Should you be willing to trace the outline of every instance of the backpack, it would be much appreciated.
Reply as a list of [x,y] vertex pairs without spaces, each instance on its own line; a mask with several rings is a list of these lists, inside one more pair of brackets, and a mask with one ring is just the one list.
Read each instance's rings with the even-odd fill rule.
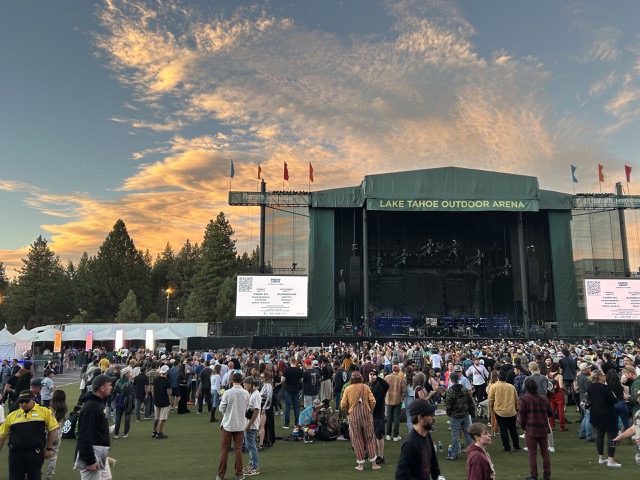
[[554,375],[553,377],[549,376],[547,379],[547,392],[550,394],[556,393],[560,390],[558,381],[557,380]]
[[76,437],[77,426],[78,418],[78,414],[74,412],[69,415],[69,416],[65,421],[62,426],[62,439],[75,439]]

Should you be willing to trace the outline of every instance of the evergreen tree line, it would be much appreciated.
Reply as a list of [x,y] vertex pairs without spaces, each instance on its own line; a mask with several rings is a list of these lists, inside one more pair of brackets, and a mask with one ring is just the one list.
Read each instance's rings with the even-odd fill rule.
[[163,252],[153,261],[150,253],[137,250],[122,220],[116,222],[95,256],[89,256],[86,251],[76,265],[70,261],[65,267],[43,237],[39,236],[31,246],[15,279],[8,280],[4,264],[0,261],[0,319],[13,333],[24,326],[28,329],[43,325],[67,323],[114,322],[163,322],[167,313],[167,291],[169,295],[168,313],[171,322],[224,322],[235,318],[236,277],[238,273],[256,270],[258,265],[258,247],[250,254],[237,255],[233,228],[222,212],[206,226],[202,245],[192,244],[188,239],[176,254],[168,242]]

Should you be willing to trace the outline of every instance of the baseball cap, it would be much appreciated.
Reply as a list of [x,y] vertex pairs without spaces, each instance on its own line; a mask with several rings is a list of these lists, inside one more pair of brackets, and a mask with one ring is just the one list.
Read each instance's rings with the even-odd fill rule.
[[160,369],[160,374],[165,374],[169,371],[169,367],[167,365],[163,365]]
[[248,384],[248,383],[256,385],[257,384],[258,384],[257,380],[252,376],[248,376],[244,378],[243,383],[244,384]]
[[121,373],[123,376],[128,374],[132,373],[132,371],[131,367],[124,367],[126,368],[122,369]]
[[455,365],[454,368],[454,372],[461,372],[463,369],[461,365]]
[[164,360],[168,357],[164,354],[162,354],[160,358],[162,360]]
[[315,366],[319,365],[319,364],[318,360],[313,359],[315,360],[312,361],[312,365]]
[[41,377],[36,377],[31,380],[30,385],[32,387],[41,387],[42,385],[43,378]]
[[409,412],[411,416],[423,415],[431,415],[435,414],[436,409],[436,405],[432,404],[428,401],[423,399],[415,399],[411,404],[409,408]]
[[583,362],[579,365],[579,369],[581,370],[585,370],[591,367],[591,365],[585,362]]
[[307,358],[304,362],[305,365],[312,365],[312,360],[308,358],[308,360]]

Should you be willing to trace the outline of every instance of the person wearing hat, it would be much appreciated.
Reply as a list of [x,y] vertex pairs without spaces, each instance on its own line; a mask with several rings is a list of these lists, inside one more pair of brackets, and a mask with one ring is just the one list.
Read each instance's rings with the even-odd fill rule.
[[132,375],[132,368],[127,366],[121,372],[121,377],[117,380],[114,388],[115,394],[114,404],[116,409],[114,438],[117,439],[119,438],[120,427],[123,415],[125,416],[124,433],[123,438],[127,438],[130,428],[131,420],[131,416],[135,402],[135,390],[134,385],[131,379]]
[[319,410],[323,405],[321,399],[314,399],[311,405],[301,411],[298,422],[298,426],[304,430],[308,429],[305,433],[303,438],[305,443],[312,443],[315,435],[315,431],[317,424],[317,414]]
[[303,401],[304,409],[312,405],[313,400],[319,399],[321,376],[320,371],[314,363],[315,361],[317,365],[317,360],[313,360],[309,358],[304,361],[303,380]]
[[434,480],[445,480],[440,474],[440,469],[434,444],[430,433],[435,424],[435,416],[436,406],[425,399],[416,399],[410,404],[409,411],[413,427],[402,446],[395,474],[396,480],[432,478]]
[[258,380],[252,376],[247,376],[243,381],[243,387],[249,394],[249,399],[248,414],[251,413],[251,418],[247,419],[247,423],[244,432],[244,437],[245,445],[249,453],[249,462],[247,466],[242,472],[246,475],[256,475],[260,473],[259,466],[259,456],[256,442],[256,438],[259,430],[260,422],[261,403],[262,399],[258,387]]
[[247,420],[245,416],[249,406],[250,395],[243,387],[242,373],[233,373],[231,377],[232,384],[232,388],[226,389],[223,395],[219,406],[219,410],[223,415],[221,422],[221,444],[219,462],[216,480],[224,480],[227,468],[228,455],[230,450],[231,443],[233,440],[235,455],[235,475],[237,480],[243,480],[245,476],[243,472],[242,449],[242,444],[245,430],[247,427]]
[[474,412],[475,404],[469,391],[459,384],[460,376],[454,371],[450,376],[451,386],[447,391],[445,396],[446,412],[450,418],[451,436],[451,452],[447,459],[453,461],[458,460],[458,454],[460,450],[460,431],[462,431],[468,447],[474,442],[468,432],[468,429],[471,423],[470,417]]
[[586,439],[590,442],[594,442],[593,429],[590,420],[590,408],[585,408],[587,396],[587,391],[591,383],[590,378],[592,366],[586,362],[582,362],[579,366],[579,372],[575,381],[578,392],[579,405],[581,416],[581,424],[579,432],[579,439]]
[[152,434],[152,438],[161,439],[165,439],[169,436],[163,433],[164,424],[168,418],[170,409],[170,396],[172,392],[171,382],[167,377],[170,368],[166,365],[163,365],[159,371],[159,375],[153,380],[153,393],[152,391],[154,406],[154,430]]
[[464,375],[463,374],[463,366],[459,364],[455,364],[453,368],[453,371],[459,375],[459,384],[463,386],[465,388],[470,392],[472,392],[473,388],[471,383],[469,379]]
[[109,463],[107,459],[110,447],[109,430],[109,423],[104,412],[104,402],[111,394],[114,378],[101,374],[94,377],[91,385],[92,390],[82,397],[83,406],[79,413],[78,422],[76,454],[77,458],[75,468],[80,470],[81,480],[106,480],[111,478]]
[[8,459],[10,480],[39,480],[41,476],[41,469],[45,458],[49,458],[52,454],[54,441],[56,437],[55,432],[59,427],[58,423],[49,409],[36,404],[35,393],[30,390],[22,390],[18,396],[17,402],[19,409],[12,412],[8,415],[5,421],[0,427],[0,451],[9,438],[9,452]]

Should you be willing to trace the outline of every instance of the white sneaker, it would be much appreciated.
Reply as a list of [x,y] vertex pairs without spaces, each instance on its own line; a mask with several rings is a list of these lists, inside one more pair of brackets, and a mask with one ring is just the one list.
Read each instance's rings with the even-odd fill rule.
[[525,434],[523,432],[523,434],[519,436],[519,438],[523,438],[524,439],[525,438]]
[[387,441],[390,441],[391,440],[391,436],[389,435],[387,435],[386,438]]
[[548,447],[548,451],[551,453],[555,453],[555,448],[553,447]]
[[598,463],[601,464],[609,463],[608,462],[608,460],[606,459],[598,459]]
[[395,437],[394,436],[393,441],[396,442],[401,440],[401,437],[399,436]]
[[114,439],[118,439],[119,437],[119,435],[115,434],[114,435]]
[[621,467],[621,464],[619,463],[607,461],[607,467]]
[[528,447],[524,447],[523,450],[524,451],[528,452]]

